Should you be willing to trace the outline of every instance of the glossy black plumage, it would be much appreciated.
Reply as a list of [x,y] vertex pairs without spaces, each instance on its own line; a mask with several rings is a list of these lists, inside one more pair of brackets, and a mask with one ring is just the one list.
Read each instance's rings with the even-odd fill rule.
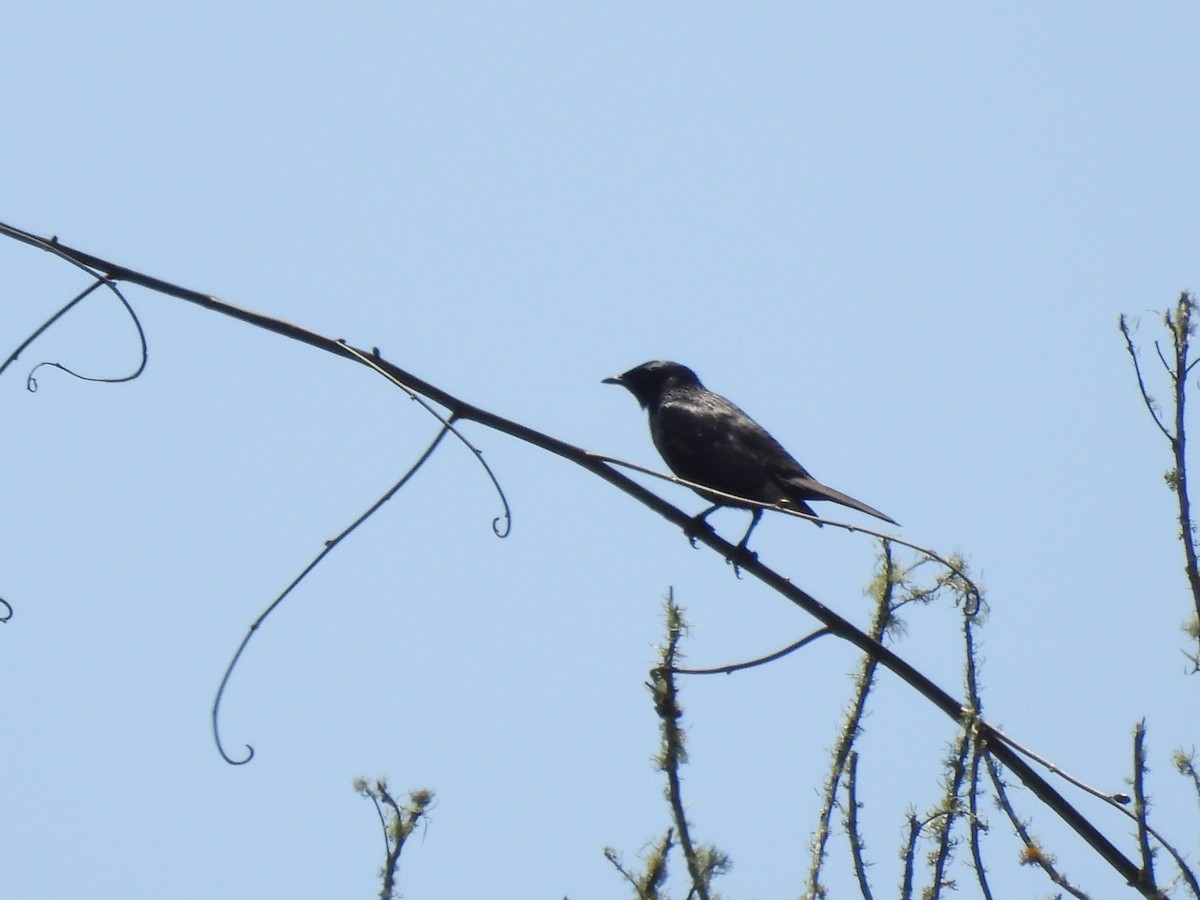
[[[604,382],[625,386],[648,412],[652,441],[669,467],[678,477],[731,495],[815,515],[807,501],[831,501],[894,524],[895,520],[878,510],[817,481],[767,431],[728,399],[705,388],[691,369],[678,363],[659,360],[643,364]],[[754,509],[751,525],[739,545],[744,548],[763,510],[698,488],[697,492],[714,505],[697,517],[699,521],[721,505]]]

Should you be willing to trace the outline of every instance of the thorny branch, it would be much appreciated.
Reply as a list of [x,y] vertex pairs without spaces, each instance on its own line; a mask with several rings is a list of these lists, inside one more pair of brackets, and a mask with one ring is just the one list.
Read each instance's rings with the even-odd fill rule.
[[431,790],[415,790],[409,793],[410,806],[401,805],[390,793],[385,779],[381,778],[371,784],[360,778],[355,781],[355,789],[362,795],[372,800],[380,820],[385,846],[385,863],[381,870],[382,882],[380,900],[392,900],[397,896],[395,882],[401,853],[405,843],[422,818],[426,818],[433,804],[434,794]]
[[[511,436],[569,460],[625,492],[816,618],[834,635],[859,648],[904,681],[955,722],[959,722],[965,705],[891,650],[876,641],[782,575],[759,561],[756,555],[721,538],[709,527],[696,529],[692,517],[618,471],[610,463],[595,454],[475,406],[383,359],[376,352],[361,350],[287,322],[231,305],[213,296],[173,284],[36,235],[0,223],[0,233],[104,274],[106,281],[124,281],[186,301],[358,363],[369,360],[373,369],[387,374],[407,388],[446,408],[458,421],[470,421]],[[1139,868],[1014,750],[1002,741],[991,741],[991,727],[980,720],[975,725],[982,747],[1012,772],[1128,882],[1147,896],[1155,896],[1138,886]]]
[[[964,723],[963,740],[971,742],[971,754],[967,793],[967,814],[969,821],[969,844],[976,876],[984,900],[992,900],[992,894],[983,860],[982,837],[987,828],[979,808],[981,773],[984,755],[970,722]],[[965,689],[977,717],[982,716],[982,696],[979,689],[978,655],[976,645],[976,624],[973,616],[964,615],[963,630],[965,665]]]
[[665,601],[667,641],[660,649],[659,664],[651,673],[650,687],[662,734],[661,747],[657,759],[658,767],[667,777],[667,798],[671,809],[674,826],[690,877],[692,891],[699,900],[709,900],[712,880],[728,868],[728,858],[710,845],[698,846],[693,841],[682,794],[680,768],[687,760],[684,730],[680,723],[682,716],[674,675],[679,654],[678,645],[687,627],[682,611],[670,594]]
[[[1132,336],[1136,327],[1122,313],[1118,324],[1134,369],[1141,397],[1156,426],[1170,444],[1174,466],[1163,475],[1167,485],[1175,493],[1178,506],[1179,536],[1185,552],[1185,571],[1194,604],[1194,615],[1188,630],[1200,646],[1200,556],[1197,551],[1195,526],[1192,518],[1188,483],[1186,422],[1187,380],[1199,360],[1190,360],[1191,340],[1196,330],[1193,318],[1197,311],[1195,297],[1183,291],[1174,309],[1163,312],[1163,323],[1173,340],[1169,359],[1156,340],[1155,345],[1158,357],[1170,382],[1173,413],[1171,424],[1167,423],[1160,406],[1149,391],[1141,365],[1139,353]],[[1200,672],[1200,651],[1189,655],[1193,665],[1193,672]]]
[[[953,831],[959,820],[968,815],[969,842],[978,882],[985,898],[990,896],[980,845],[981,820],[977,814],[979,786],[978,775],[982,749],[973,724],[982,717],[982,697],[979,690],[978,655],[976,651],[976,633],[979,609],[972,611],[969,603],[963,603],[964,685],[967,701],[962,724],[953,753],[948,762],[949,773],[937,823],[937,842],[932,883],[924,895],[936,900],[948,883],[946,873],[955,845]],[[951,587],[962,590],[961,579],[951,582]],[[961,799],[964,793],[964,782],[966,797],[965,807]],[[973,594],[978,597],[978,590],[972,589]]]
[[[830,826],[840,787],[845,779],[849,762],[853,755],[854,743],[859,735],[869,693],[875,681],[878,661],[874,654],[865,654],[855,678],[855,696],[844,719],[831,754],[831,764],[822,793],[822,804],[811,846],[811,855],[805,897],[814,899],[825,896],[825,889],[820,880],[821,870],[826,858],[826,848],[830,835]],[[876,642],[882,641],[895,614],[894,595],[898,580],[890,543],[884,540],[880,553],[880,574],[874,582],[871,593],[875,595],[876,607],[867,635]],[[849,833],[852,848],[861,846],[861,838],[851,829]]]
[[1152,889],[1156,889],[1154,867],[1154,851],[1151,846],[1148,822],[1149,808],[1149,800],[1145,790],[1144,778],[1146,770],[1145,741],[1145,719],[1135,727],[1134,736],[1133,785],[1134,797],[1134,813],[1137,823],[1138,846],[1142,861],[1141,874],[1141,881]]
[[[994,759],[989,757],[986,761],[989,775],[993,783],[995,796],[1025,848],[1021,860],[1023,865],[1035,865],[1042,869],[1050,880],[1079,900],[1090,900],[1089,896],[1075,886],[1058,870],[1055,859],[1043,849],[1039,841],[1031,835],[1025,822],[1018,816],[1009,799],[1006,785],[999,768]],[[1156,897],[1153,893],[1145,896]]]
[[650,851],[643,859],[643,869],[641,873],[632,872],[624,864],[618,851],[611,847],[605,848],[604,854],[606,858],[635,890],[637,900],[661,900],[662,895],[660,891],[667,878],[667,860],[673,847],[673,829],[668,829],[662,839],[653,844]]
[[858,811],[861,805],[858,800],[857,787],[857,770],[858,754],[856,750],[849,755],[846,770],[846,789],[847,793],[846,814],[846,830],[850,838],[853,867],[863,900],[874,900],[867,876],[867,865],[864,855],[864,846],[858,821]]

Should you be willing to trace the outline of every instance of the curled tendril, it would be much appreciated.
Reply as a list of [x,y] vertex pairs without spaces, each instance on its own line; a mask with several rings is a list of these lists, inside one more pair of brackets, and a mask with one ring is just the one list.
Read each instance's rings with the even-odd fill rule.
[[512,525],[512,512],[504,492],[496,476],[491,468],[482,457],[481,452],[477,458],[492,482],[504,509],[501,515],[493,518],[491,524],[494,534],[499,538],[503,539],[511,535]]
[[350,345],[344,339],[339,339],[339,343],[353,356],[403,390],[407,395],[441,423],[474,455],[494,486],[503,507],[503,513],[492,520],[492,529],[498,538],[506,538],[511,533],[512,523],[511,507],[495,473],[483,457],[482,451],[471,443],[454,425],[458,415],[452,414],[448,417],[437,411],[425,398],[418,394],[377,363],[381,356],[378,347],[373,347],[371,357],[366,356]]
[[2,611],[0,611],[0,623],[5,623],[12,619],[13,613],[13,608],[9,602],[3,598],[0,598],[0,607],[2,607]]
[[40,367],[47,366],[57,368],[76,378],[87,381],[107,383],[120,383],[135,379],[145,370],[148,359],[148,348],[144,330],[137,315],[114,281],[66,255],[51,243],[44,243],[44,247],[92,276],[95,280],[41,325],[14,350],[0,367],[0,374],[17,359],[24,350],[68,312],[98,288],[105,287],[117,297],[129,315],[138,334],[141,352],[140,361],[136,370],[126,376],[112,377],[86,376],[56,362],[43,361],[32,368],[27,376],[26,387],[31,392],[36,392],[38,385],[34,374]]
[[[225,762],[233,766],[248,764],[253,758],[256,752],[251,744],[245,744],[246,754],[243,759],[235,759],[227,753],[221,741],[218,721],[220,704],[225,690],[234,669],[258,624],[257,621],[243,639],[226,670],[216,695],[212,709],[212,723],[214,740],[219,753]],[[266,616],[265,612],[260,620]],[[276,602],[282,599],[282,595]]]
[[377,361],[381,356],[378,348],[372,348],[371,356],[364,355],[341,339],[340,344],[352,355],[400,388],[426,411],[440,422],[442,426],[433,441],[399,481],[336,538],[326,541],[323,549],[280,595],[276,597],[250,627],[228,665],[214,699],[212,710],[213,739],[222,758],[231,765],[243,765],[253,760],[255,750],[247,743],[245,758],[235,759],[226,752],[221,740],[219,728],[220,705],[232,674],[255,631],[292,591],[325,557],[338,544],[392,497],[407,482],[432,454],[446,434],[453,434],[477,459],[495,488],[503,507],[503,513],[492,520],[492,531],[502,539],[511,533],[512,516],[510,504],[493,470],[483,458],[482,451],[473,445],[455,426],[457,414],[444,415],[438,411],[424,398],[409,388],[380,366]]
[[255,752],[251,745],[246,745],[246,757],[237,760],[228,754],[223,746],[219,730],[219,712],[224,693],[234,670],[252,637],[265,620],[301,582],[306,577],[312,572],[337,545],[361,525],[398,492],[431,456],[446,434],[453,430],[452,418],[444,421],[436,436],[421,455],[396,483],[337,536],[325,542],[323,548],[283,591],[264,610],[248,629],[227,667],[215,697],[212,709],[213,736],[219,753],[226,762],[232,765],[244,765],[253,759]]

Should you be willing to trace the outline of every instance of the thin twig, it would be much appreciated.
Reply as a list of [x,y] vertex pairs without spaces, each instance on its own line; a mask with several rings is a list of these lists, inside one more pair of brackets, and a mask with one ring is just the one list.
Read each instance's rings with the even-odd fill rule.
[[668,828],[663,838],[653,846],[648,856],[644,861],[643,871],[639,874],[633,873],[624,866],[619,853],[611,847],[604,849],[604,856],[630,884],[634,889],[637,900],[660,900],[661,896],[660,890],[667,877],[667,863],[673,844],[673,830]]
[[[1008,797],[1007,788],[1000,774],[996,761],[989,756],[987,760],[988,771],[992,781],[997,801],[1005,813],[1025,848],[1021,862],[1026,865],[1038,865],[1050,880],[1079,900],[1090,900],[1089,896],[1071,883],[1056,867],[1054,858],[1031,836],[1025,822],[1018,817]],[[1149,894],[1145,896],[1154,897],[1158,900],[1157,895]]]
[[821,628],[779,650],[758,658],[738,663],[727,664],[719,667],[701,668],[695,668],[677,667],[673,669],[674,674],[695,675],[729,674],[763,665],[781,658],[799,649],[817,639],[831,633],[825,628]]
[[428,459],[449,431],[450,426],[448,422],[438,432],[434,439],[407,472],[373,504],[333,539],[326,541],[324,547],[278,596],[274,599],[250,626],[226,668],[213,702],[211,714],[214,739],[218,750],[224,760],[231,765],[242,765],[252,761],[255,751],[251,745],[246,745],[247,755],[242,759],[234,759],[224,750],[219,731],[219,713],[223,696],[233,671],[254,634],[264,621],[303,580],[349,535],[361,525],[400,490]]
[[[1096,788],[1062,768],[1044,756],[1037,753],[994,726],[986,725],[986,733],[998,739],[1023,755],[1043,766],[1050,772],[1061,777],[1072,785],[1097,798],[1110,803],[1122,809],[1130,802],[1129,795],[1122,793],[1109,793]],[[991,750],[996,747],[992,743]]]

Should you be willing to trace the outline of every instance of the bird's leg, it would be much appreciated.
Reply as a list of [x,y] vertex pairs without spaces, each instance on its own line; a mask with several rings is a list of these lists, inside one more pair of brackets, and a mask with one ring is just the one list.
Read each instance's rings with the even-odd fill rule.
[[691,522],[685,531],[693,548],[697,547],[695,532],[702,525],[707,525],[706,517],[719,508],[722,504],[714,504],[696,516],[692,518]]
[[[761,518],[763,513],[762,508],[755,508],[752,514],[752,518],[749,526],[745,534],[735,548],[739,551],[746,551],[752,558],[757,559],[757,554],[752,551],[748,551],[747,544],[751,534]],[[737,562],[732,559],[727,559],[726,562],[733,566],[736,578],[741,578],[741,570]]]
[[763,515],[763,510],[760,508],[754,508],[751,521],[745,534],[736,547],[740,550],[746,550],[748,541],[754,529]]

